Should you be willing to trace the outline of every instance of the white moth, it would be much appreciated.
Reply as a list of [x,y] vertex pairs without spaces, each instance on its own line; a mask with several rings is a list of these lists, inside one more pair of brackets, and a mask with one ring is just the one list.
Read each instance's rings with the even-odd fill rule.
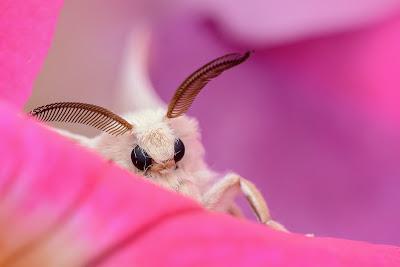
[[215,181],[218,175],[208,168],[204,160],[204,149],[200,139],[197,121],[185,114],[201,90],[211,79],[216,77],[224,71],[242,63],[249,58],[250,52],[243,54],[234,53],[220,57],[203,66],[188,77],[178,88],[166,111],[162,108],[150,110],[141,110],[121,117],[104,108],[90,104],[71,102],[63,102],[51,104],[36,108],[29,114],[43,121],[54,121],[86,124],[105,132],[93,138],[89,138],[64,131],[59,132],[86,146],[98,151],[106,158],[111,160],[130,171],[147,179],[158,185],[177,192],[193,199],[209,210],[229,213],[238,217],[242,216],[241,211],[234,202],[235,197],[240,194],[244,195],[260,222],[278,230],[287,231],[284,227],[271,219],[266,202],[254,184],[235,173],[230,173]]

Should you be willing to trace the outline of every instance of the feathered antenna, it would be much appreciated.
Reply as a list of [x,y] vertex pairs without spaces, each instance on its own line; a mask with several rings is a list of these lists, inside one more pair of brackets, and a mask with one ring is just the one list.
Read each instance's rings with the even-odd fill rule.
[[212,78],[219,76],[222,72],[242,63],[249,58],[250,54],[250,50],[244,54],[234,53],[225,55],[214,60],[208,63],[197,70],[188,77],[178,88],[175,94],[169,104],[167,114],[167,118],[175,118],[180,116],[187,112],[193,102],[195,98],[199,93]]
[[123,118],[108,110],[99,106],[84,103],[72,102],[61,102],[50,104],[36,108],[28,114],[42,121],[48,121],[65,122],[85,124],[96,128],[100,130],[116,136],[121,135],[131,130],[133,126]]

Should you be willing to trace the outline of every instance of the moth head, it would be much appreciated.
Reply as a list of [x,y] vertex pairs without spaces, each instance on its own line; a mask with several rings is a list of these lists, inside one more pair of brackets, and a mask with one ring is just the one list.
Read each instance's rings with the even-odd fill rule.
[[97,139],[98,144],[97,148],[107,157],[136,172],[151,176],[164,174],[172,171],[179,167],[183,167],[195,164],[197,159],[202,155],[203,149],[198,140],[197,122],[183,115],[187,112],[197,96],[209,81],[219,75],[226,70],[242,63],[250,56],[250,51],[243,54],[229,54],[218,58],[206,64],[191,74],[177,89],[168,106],[167,110],[151,110],[134,113],[125,119],[107,109],[94,105],[82,103],[70,102],[55,103],[37,108],[30,112],[31,115],[43,121],[52,121],[78,123],[89,125],[107,133],[106,135],[102,135]]
[[181,161],[185,154],[185,146],[181,138],[183,138],[179,133],[179,129],[175,129],[173,124],[166,118],[164,110],[160,109],[161,110],[147,110],[138,112],[131,116],[131,121],[135,126],[133,132],[135,142],[132,148],[131,155],[132,164],[138,169],[149,174],[159,173],[163,174],[172,171],[178,167],[178,162]]
[[91,144],[107,158],[111,159],[116,163],[133,172],[152,178],[161,178],[168,174],[172,173],[177,169],[182,169],[190,172],[192,169],[197,169],[198,163],[202,161],[204,150],[199,138],[198,125],[196,120],[186,116],[182,116],[173,120],[165,118],[165,110],[160,108],[156,110],[143,110],[127,114],[124,116],[134,127],[130,133],[118,136],[112,136],[106,133],[101,134],[94,139]]

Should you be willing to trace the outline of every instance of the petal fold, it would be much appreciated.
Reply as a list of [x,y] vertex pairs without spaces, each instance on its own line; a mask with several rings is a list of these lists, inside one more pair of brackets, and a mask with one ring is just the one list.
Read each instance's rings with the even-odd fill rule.
[[[8,105],[0,102],[0,128],[2,135],[0,142],[2,168],[0,172],[0,231],[1,243],[0,264],[24,266],[34,263],[41,266],[247,266],[333,266],[350,267],[387,266],[400,266],[400,248],[327,238],[309,238],[302,235],[277,232],[263,226],[228,216],[207,212],[190,200],[162,189],[117,167],[112,163],[44,128],[34,121],[15,114],[16,110]],[[37,254],[44,250],[47,254]],[[39,261],[37,255],[42,255]]]

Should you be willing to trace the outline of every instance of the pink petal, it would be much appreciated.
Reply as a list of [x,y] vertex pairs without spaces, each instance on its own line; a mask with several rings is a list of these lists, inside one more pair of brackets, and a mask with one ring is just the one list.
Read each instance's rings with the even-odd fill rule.
[[15,110],[0,102],[0,129],[3,135],[0,140],[2,168],[0,172],[0,225],[3,231],[17,233],[11,242],[4,242],[0,255],[0,261],[6,259],[8,264],[27,260],[32,251],[46,248],[53,252],[47,256],[59,258],[66,253],[70,256],[63,262],[57,261],[55,266],[105,266],[130,266],[134,264],[144,266],[250,266],[299,266],[352,266],[398,266],[400,262],[400,248],[374,245],[343,240],[304,237],[300,235],[277,232],[260,225],[206,212],[189,200],[160,188],[134,176],[52,132],[45,129],[38,124],[14,114]]
[[[200,209],[192,202],[186,201],[177,195],[168,193],[139,178],[134,177],[119,168],[115,168],[113,164],[100,159],[95,155],[52,132],[47,131],[35,123],[17,117],[4,105],[0,106],[2,138],[0,145],[2,152],[0,157],[3,167],[0,172],[0,198],[3,209],[2,225],[11,225],[9,231],[18,233],[18,237],[2,251],[1,255],[14,253],[33,241],[38,246],[44,246],[54,238],[60,238],[73,234],[71,239],[78,244],[89,244],[80,255],[82,262],[95,255],[118,239],[122,238],[135,229],[165,216],[173,216],[177,213]],[[4,217],[4,207],[7,211]]]
[[[396,203],[400,201],[398,190],[400,170],[397,160],[400,156],[397,95],[398,81],[397,39],[398,31],[396,18],[380,25],[371,25],[381,16],[396,11],[397,0],[339,1],[292,1],[298,8],[287,8],[288,1],[239,1],[236,6],[223,1],[200,1],[215,12],[221,33],[197,23],[205,17],[179,13],[169,17],[163,14],[154,45],[154,78],[157,89],[167,101],[174,89],[189,72],[210,58],[232,51],[247,49],[249,43],[258,46],[257,52],[248,62],[210,84],[191,110],[200,119],[209,163],[218,170],[234,169],[253,181],[262,189],[272,208],[275,217],[299,231],[388,243],[399,244],[400,236],[398,229],[400,217]],[[67,93],[69,98],[102,103],[117,110],[120,106],[113,94],[119,95],[115,82],[125,35],[137,18],[128,7],[133,1],[125,0],[117,3],[101,1],[92,7],[91,2],[70,1],[59,36],[59,45],[48,67],[48,74],[38,86],[37,101],[41,104],[55,99],[64,100]],[[286,41],[313,35],[315,39],[267,49],[273,41]],[[333,31],[361,27],[365,29],[341,34],[328,34]],[[237,150],[258,159],[256,167],[253,159],[245,160],[237,154]],[[148,1],[134,2],[136,14],[144,14],[141,4]],[[232,40],[239,41],[247,47],[234,46]],[[88,58],[96,65],[80,64]],[[220,108],[220,100],[224,99],[224,109]],[[187,45],[181,46],[182,39],[187,40]],[[215,136],[225,136],[224,142]],[[48,101],[42,99],[47,91]],[[318,32],[326,37],[318,39]],[[381,220],[370,220],[377,217]]]
[[213,1],[211,0],[200,1],[203,8],[211,12],[224,33],[228,33],[230,37],[237,41],[247,44],[258,45],[266,45],[277,44],[300,39],[304,39],[313,36],[346,30],[355,29],[381,19],[386,16],[390,15],[400,8],[399,2],[395,0],[327,0],[323,1],[315,0],[243,0],[235,1],[235,4],[228,0]]
[[0,98],[19,106],[23,105],[30,95],[34,80],[42,65],[45,56],[49,47],[59,9],[63,1],[61,0],[50,1],[42,0],[2,0],[0,3],[0,64]]
[[194,213],[177,216],[175,220],[160,221],[156,227],[144,231],[130,238],[131,245],[121,241],[117,246],[121,251],[108,250],[107,258],[99,260],[102,267],[124,266],[128,263],[143,266],[211,266],[263,266],[276,267],[280,266],[335,267],[354,267],[397,266],[400,262],[400,249],[395,247],[371,245],[366,243],[326,238],[312,238],[294,234],[287,234],[269,229],[263,226],[236,220],[226,216],[202,213]]
[[[399,103],[400,95],[400,55],[398,47],[400,32],[400,14],[386,21],[361,30],[311,39],[274,47],[260,46],[248,61],[209,83],[189,112],[199,119],[209,164],[218,170],[224,171],[232,169],[256,183],[263,191],[275,218],[297,231],[374,242],[400,244],[399,180],[400,174],[400,107]],[[152,76],[156,87],[163,99],[168,100],[177,84],[193,70],[208,60],[228,52],[249,49],[234,44],[206,25],[200,23],[190,15],[168,18],[161,22],[155,34]],[[179,45],[177,40],[188,40],[185,46]]]

